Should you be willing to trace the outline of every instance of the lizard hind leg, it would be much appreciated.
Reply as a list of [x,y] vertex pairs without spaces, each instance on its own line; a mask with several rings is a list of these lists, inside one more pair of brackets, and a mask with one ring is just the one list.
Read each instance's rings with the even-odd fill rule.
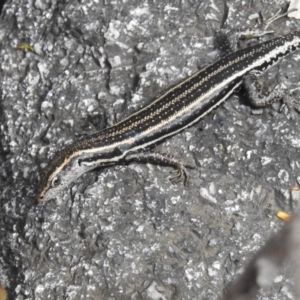
[[239,49],[239,41],[242,40],[246,40],[254,38],[256,38],[269,34],[273,34],[274,32],[270,30],[266,30],[258,28],[250,28],[243,27],[239,28],[230,30],[225,30],[223,29],[219,31],[215,34],[214,43],[214,47],[220,51],[220,56],[223,56],[228,54]]
[[245,40],[254,38],[258,38],[265,35],[275,33],[271,30],[267,30],[271,23],[281,18],[286,16],[290,13],[298,9],[292,9],[284,13],[280,14],[282,10],[280,9],[276,14],[261,24],[261,28],[252,28],[242,27],[235,29],[230,30],[222,29],[220,31],[216,32],[215,36],[214,47],[220,51],[220,56],[223,56],[231,52],[235,51],[239,49],[239,40]]
[[246,90],[248,94],[248,99],[253,107],[257,108],[264,107],[271,104],[276,101],[282,100],[282,104],[280,110],[281,112],[285,106],[289,109],[289,111],[295,110],[300,113],[300,106],[299,101],[297,101],[295,97],[293,97],[292,93],[299,88],[291,90],[287,89],[281,85],[277,85],[275,88],[270,91],[263,90],[263,86],[259,84],[257,75],[260,75],[260,72],[252,71],[245,77],[243,83]]

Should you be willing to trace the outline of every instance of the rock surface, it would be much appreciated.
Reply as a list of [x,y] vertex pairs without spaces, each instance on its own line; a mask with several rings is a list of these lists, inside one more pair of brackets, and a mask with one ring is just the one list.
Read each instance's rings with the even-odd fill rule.
[[[102,0],[62,1],[49,0],[21,1],[11,0],[4,6],[0,20],[1,62],[0,111],[0,282],[14,299],[219,299],[227,285],[233,280],[244,264],[272,233],[283,225],[275,216],[277,210],[291,210],[289,188],[295,184],[299,171],[299,150],[300,146],[299,115],[292,119],[285,113],[279,113],[279,103],[253,113],[242,92],[234,96],[193,127],[164,142],[157,149],[194,164],[196,169],[190,170],[190,185],[187,189],[182,183],[172,186],[168,180],[170,168],[148,164],[119,165],[94,171],[84,175],[68,190],[54,201],[37,205],[34,198],[39,171],[57,151],[87,132],[92,132],[113,124],[143,106],[160,93],[214,59],[213,37],[227,15],[225,27],[257,26],[256,12],[268,18],[285,5],[285,1],[244,2],[228,0],[226,9],[223,1],[106,1]],[[288,88],[295,88],[300,81],[299,52],[290,56],[269,72],[265,79],[271,87],[281,82]],[[289,267],[276,276],[274,286],[262,291],[258,299],[294,299],[289,276]],[[272,24],[270,28],[278,35],[299,29],[300,24],[291,19],[284,18]],[[25,44],[33,47],[33,51],[15,49]]]

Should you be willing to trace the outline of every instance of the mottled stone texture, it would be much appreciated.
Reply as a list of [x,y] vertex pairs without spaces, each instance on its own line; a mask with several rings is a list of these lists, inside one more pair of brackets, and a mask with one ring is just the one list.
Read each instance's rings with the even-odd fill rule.
[[[54,201],[41,205],[36,204],[34,197],[39,171],[57,151],[82,135],[108,126],[128,115],[180,80],[186,77],[214,59],[213,36],[227,15],[225,27],[256,26],[257,20],[250,18],[260,11],[266,19],[285,5],[285,1],[227,1],[227,10],[222,1],[183,1],[25,0],[9,0],[4,7],[0,20],[0,281],[14,299],[218,299],[243,265],[271,234],[283,225],[275,216],[278,209],[291,211],[289,188],[295,184],[299,171],[299,114],[292,120],[286,112],[279,113],[278,104],[253,113],[242,91],[191,128],[158,146],[159,151],[171,153],[176,157],[195,165],[195,169],[190,170],[190,187],[186,188],[183,184],[171,185],[167,178],[172,168],[153,165],[131,164],[96,170],[81,177],[72,187]],[[280,82],[292,89],[300,82],[298,52],[271,70],[266,79],[270,88]],[[275,277],[275,284],[261,293],[258,299],[293,299],[288,267]],[[289,19],[281,19],[270,26],[278,35],[299,28],[300,23]],[[25,44],[32,46],[35,52],[15,49]]]

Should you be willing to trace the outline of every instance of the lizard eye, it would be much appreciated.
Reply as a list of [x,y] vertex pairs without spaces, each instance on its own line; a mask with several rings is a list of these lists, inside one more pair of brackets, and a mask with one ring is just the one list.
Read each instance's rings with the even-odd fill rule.
[[59,185],[61,181],[59,176],[55,176],[52,180],[51,185],[53,187],[57,187]]

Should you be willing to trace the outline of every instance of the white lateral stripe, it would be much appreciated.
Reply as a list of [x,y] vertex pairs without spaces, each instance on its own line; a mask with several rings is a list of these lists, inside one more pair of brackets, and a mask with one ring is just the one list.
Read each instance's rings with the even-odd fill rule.
[[[257,67],[278,57],[282,53],[284,53],[293,46],[299,47],[300,41],[299,37],[296,36],[293,40],[277,47],[266,55],[262,56],[246,68],[244,68],[237,73],[229,77],[211,89],[189,105],[180,111],[174,114],[168,119],[163,121],[155,126],[151,127],[138,135],[141,136],[149,136],[153,131],[157,131],[165,125],[173,121],[191,110],[202,102],[208,99],[215,93],[222,90],[224,87],[238,78],[242,78],[246,74]],[[145,148],[181,131],[197,122],[202,118],[227,99],[237,87],[241,84],[242,80],[241,80],[217,103],[190,123],[179,129],[147,143],[137,146],[125,151],[121,155],[108,159],[98,159],[92,162],[84,162],[88,166],[94,166],[103,162],[116,162],[125,157],[127,153],[136,151],[140,149]],[[132,137],[120,141],[110,145],[76,151],[63,162],[56,170],[50,178],[54,178],[73,158],[88,154],[99,153],[125,145],[130,145],[135,143],[136,139]],[[136,115],[161,99],[167,94],[181,85],[192,79],[208,67],[199,71],[184,81],[175,86],[153,102],[114,125],[112,127]],[[241,57],[237,57],[238,60],[241,60]],[[249,52],[247,56],[252,55]]]

